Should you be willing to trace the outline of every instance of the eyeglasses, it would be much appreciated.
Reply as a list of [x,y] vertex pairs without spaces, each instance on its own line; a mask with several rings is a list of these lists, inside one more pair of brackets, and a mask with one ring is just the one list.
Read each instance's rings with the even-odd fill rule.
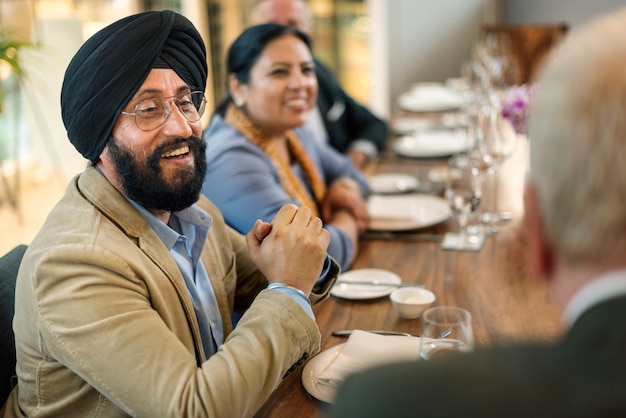
[[162,98],[154,98],[143,100],[135,106],[134,112],[128,112],[122,111],[121,114],[133,116],[138,127],[144,131],[151,131],[161,126],[166,120],[172,112],[172,108],[171,104],[173,101],[182,115],[190,122],[194,123],[199,121],[204,112],[206,105],[206,99],[202,91],[195,91],[179,95]]

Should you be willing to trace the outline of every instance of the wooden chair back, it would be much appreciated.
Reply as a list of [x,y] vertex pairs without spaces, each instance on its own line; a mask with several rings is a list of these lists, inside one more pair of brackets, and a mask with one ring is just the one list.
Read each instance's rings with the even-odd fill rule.
[[569,28],[566,23],[552,23],[548,24],[508,25],[486,25],[481,28],[481,35],[488,34],[494,34],[507,37],[513,62],[516,67],[515,73],[517,80],[510,80],[512,84],[520,84],[529,83],[534,80],[543,61],[552,48],[567,34]]

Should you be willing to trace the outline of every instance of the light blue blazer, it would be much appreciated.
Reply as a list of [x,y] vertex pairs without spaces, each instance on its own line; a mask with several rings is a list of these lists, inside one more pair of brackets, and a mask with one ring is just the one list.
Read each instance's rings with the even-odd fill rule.
[[[221,210],[227,223],[241,233],[247,233],[252,227],[257,219],[271,221],[281,207],[288,203],[296,203],[284,190],[280,182],[277,170],[267,155],[257,146],[248,141],[242,134],[216,114],[202,136],[207,144],[207,172],[202,192]],[[339,152],[327,144],[317,140],[311,130],[305,127],[296,129],[296,134],[328,186],[338,178],[347,176],[356,180],[360,184],[363,195],[367,193],[367,182],[365,177],[352,163],[349,157]],[[354,249],[349,237],[343,231],[331,226],[325,226],[330,234],[330,243],[328,252],[341,266],[344,270],[348,268]],[[292,165],[293,170],[305,181],[303,173],[298,165]]]

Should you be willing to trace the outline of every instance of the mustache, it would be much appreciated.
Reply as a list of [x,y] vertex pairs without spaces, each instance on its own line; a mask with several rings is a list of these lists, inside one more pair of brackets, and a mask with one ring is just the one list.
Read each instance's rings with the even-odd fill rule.
[[156,148],[155,153],[159,153],[160,155],[169,150],[177,148],[182,144],[188,144],[191,149],[200,150],[206,149],[206,143],[200,138],[192,135],[192,136],[185,138],[175,138],[167,141],[161,144]]
[[201,155],[205,152],[207,145],[202,139],[193,135],[186,138],[175,138],[167,141],[159,145],[150,156],[148,159],[148,164],[152,165],[157,163],[163,153],[177,148],[183,144],[187,144],[192,152],[197,156]]

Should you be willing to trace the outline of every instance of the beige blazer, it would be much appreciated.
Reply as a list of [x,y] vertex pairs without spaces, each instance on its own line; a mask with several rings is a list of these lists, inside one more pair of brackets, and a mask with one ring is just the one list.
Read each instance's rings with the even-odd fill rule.
[[[61,201],[53,210],[25,255],[17,282],[14,327],[16,336],[18,384],[6,404],[5,416],[44,416],[85,417],[156,416],[240,417],[253,415],[293,364],[319,351],[320,335],[316,324],[291,298],[280,292],[264,289],[267,282],[249,258],[244,237],[227,226],[219,212],[208,200],[201,198],[198,204],[212,216],[213,222],[202,258],[216,294],[227,338],[216,354],[206,361],[191,299],[178,268],[165,246],[141,216],[100,173],[91,166],[72,181]],[[248,308],[234,332],[230,325],[230,314],[235,306]],[[333,281],[311,298],[316,302],[325,298]],[[333,265],[333,278],[339,270]]]

